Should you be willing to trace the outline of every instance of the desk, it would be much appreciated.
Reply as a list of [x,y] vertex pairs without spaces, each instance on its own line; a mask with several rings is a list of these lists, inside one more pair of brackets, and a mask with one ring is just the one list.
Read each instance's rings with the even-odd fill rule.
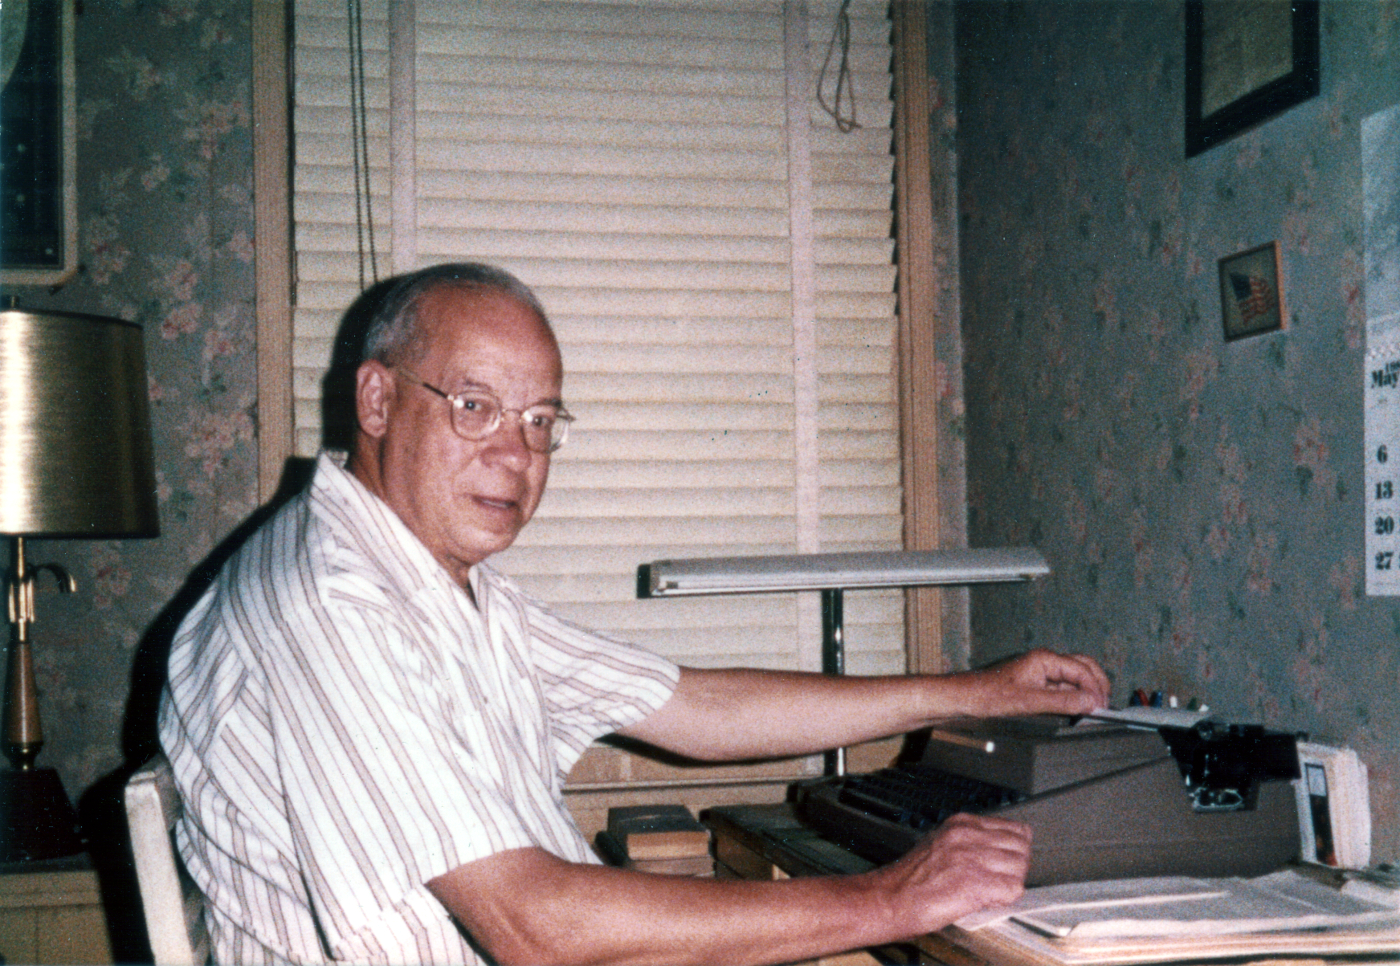
[[46,964],[99,964],[112,962],[112,954],[96,875],[86,857],[0,865],[0,961],[7,963]]
[[[717,878],[769,879],[818,874],[849,874],[871,869],[869,862],[828,841],[800,821],[789,804],[727,806],[710,809],[703,818],[712,829]],[[1187,951],[1177,939],[1143,940],[1133,949],[1109,959],[1082,960],[1087,964],[1167,962],[1178,964],[1229,963],[1311,964],[1400,962],[1400,936],[1392,932],[1379,935],[1345,934],[1323,955],[1316,949],[1288,949],[1301,941],[1285,935],[1277,949],[1258,949],[1258,937],[1216,937],[1209,953],[1203,955],[1198,942]],[[1038,950],[1034,943],[1009,942],[989,929],[973,933],[950,926],[941,932],[875,951],[879,961],[947,966],[1057,966],[1064,961]]]

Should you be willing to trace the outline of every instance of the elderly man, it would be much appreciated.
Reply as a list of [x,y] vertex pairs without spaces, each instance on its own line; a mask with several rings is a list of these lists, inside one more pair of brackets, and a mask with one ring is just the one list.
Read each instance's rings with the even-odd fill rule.
[[797,673],[685,668],[557,618],[484,561],[511,544],[539,506],[553,452],[568,434],[559,349],[538,300],[512,275],[466,263],[428,269],[396,281],[371,322],[356,383],[358,432],[350,458],[323,453],[310,488],[283,508],[239,550],[183,624],[172,649],[160,731],[187,808],[178,836],[185,860],[207,900],[216,958],[230,962],[780,962],[909,937],[1020,894],[1031,846],[1026,828],[1003,820],[958,816],[898,862],[863,875],[758,883],[660,877],[601,866],[566,811],[561,792],[564,777],[591,740],[615,732],[697,760],[796,755],[910,730],[956,714],[1085,713],[1104,704],[1109,684],[1089,659],[1036,652],[986,671],[947,676],[836,678]]

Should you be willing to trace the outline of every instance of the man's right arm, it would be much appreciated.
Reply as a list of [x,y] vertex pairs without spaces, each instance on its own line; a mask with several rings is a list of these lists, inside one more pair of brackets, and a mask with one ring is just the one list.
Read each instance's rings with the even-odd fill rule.
[[705,761],[740,760],[800,755],[912,731],[953,717],[994,717],[1036,714],[1082,715],[1107,705],[1110,683],[1099,665],[1088,657],[1036,650],[976,671],[937,675],[845,676],[739,668],[717,669],[682,668],[680,680],[670,699],[661,708],[620,733],[672,752]]
[[796,961],[856,948],[903,940],[941,928],[977,909],[1013,901],[1022,891],[1030,854],[1030,833],[1023,825],[993,818],[956,816],[898,862],[864,874],[757,882],[664,876],[567,862],[536,848],[509,850],[469,863],[428,882],[428,889],[499,963],[557,963],[767,963]]

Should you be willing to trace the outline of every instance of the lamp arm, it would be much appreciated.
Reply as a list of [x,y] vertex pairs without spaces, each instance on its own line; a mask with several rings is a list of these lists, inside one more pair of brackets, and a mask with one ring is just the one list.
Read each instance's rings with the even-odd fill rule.
[[9,621],[12,630],[9,654],[3,733],[6,754],[15,768],[23,771],[30,770],[44,742],[28,629],[35,619],[34,595],[37,575],[47,570],[55,576],[60,592],[70,593],[76,591],[76,580],[63,568],[55,564],[43,564],[29,570],[26,564],[23,537],[15,536],[14,541],[14,566],[6,576]]
[[58,590],[63,593],[74,593],[77,589],[76,579],[58,564],[41,564],[27,572],[23,561],[22,538],[15,538],[17,543],[17,563],[13,571],[7,576],[8,618],[20,638],[28,640],[27,627],[36,620],[34,596],[38,575],[46,570],[54,575]]

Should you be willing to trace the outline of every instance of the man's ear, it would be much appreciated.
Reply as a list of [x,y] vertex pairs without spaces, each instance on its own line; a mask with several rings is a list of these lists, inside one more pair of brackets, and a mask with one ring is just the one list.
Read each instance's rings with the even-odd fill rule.
[[356,412],[360,431],[374,438],[381,438],[387,430],[389,413],[396,391],[395,379],[392,371],[378,360],[366,360],[356,370]]

